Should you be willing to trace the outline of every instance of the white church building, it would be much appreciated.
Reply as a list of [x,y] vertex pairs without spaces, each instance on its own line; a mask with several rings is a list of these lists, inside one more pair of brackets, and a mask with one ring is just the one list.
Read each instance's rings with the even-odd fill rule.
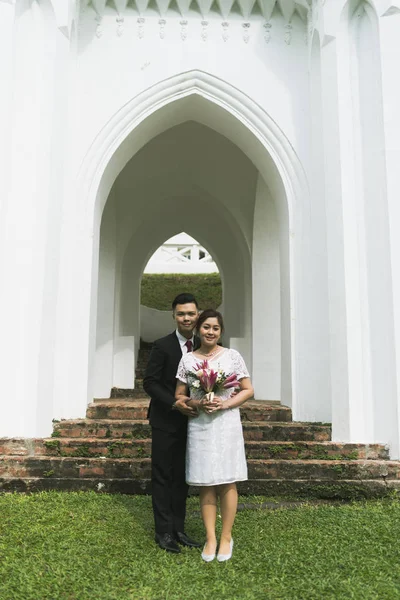
[[0,275],[1,387],[0,436],[45,436],[51,433],[52,419],[82,417],[92,397],[109,397],[111,387],[131,388],[140,337],[140,278],[149,259],[167,239],[183,231],[197,240],[215,260],[222,279],[227,341],[244,354],[251,372],[257,400],[278,400],[292,408],[294,420],[333,422],[333,441],[389,443],[392,459],[400,454],[400,0],[0,0]]

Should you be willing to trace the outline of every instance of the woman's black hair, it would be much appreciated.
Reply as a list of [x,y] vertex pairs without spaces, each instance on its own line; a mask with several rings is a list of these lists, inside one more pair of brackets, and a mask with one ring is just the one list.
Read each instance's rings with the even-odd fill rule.
[[202,324],[209,318],[216,318],[221,328],[221,333],[225,332],[224,331],[224,324],[222,315],[219,311],[209,308],[211,309],[206,309],[202,311],[199,317],[196,326],[197,333],[198,332]]

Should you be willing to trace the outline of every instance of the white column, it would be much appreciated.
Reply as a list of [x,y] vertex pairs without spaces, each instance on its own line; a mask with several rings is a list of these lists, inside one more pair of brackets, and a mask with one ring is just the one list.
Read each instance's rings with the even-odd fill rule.
[[296,292],[297,308],[295,315],[296,325],[296,367],[294,371],[296,375],[297,392],[293,408],[294,418],[304,421],[331,421],[331,408],[328,293],[326,230],[323,129],[322,121],[320,47],[318,37],[314,35],[313,43],[310,49],[309,64],[310,105],[309,128],[310,157],[307,166],[307,172],[310,195],[309,202],[302,207],[301,224],[303,228],[297,230],[292,237],[296,243],[295,262],[300,255],[303,260],[297,272],[297,288]]
[[[398,414],[395,366],[395,347],[393,333],[393,312],[392,271],[394,263],[389,254],[389,224],[393,226],[386,189],[385,147],[395,128],[395,123],[385,130],[382,117],[387,111],[387,101],[396,96],[392,88],[382,90],[380,57],[381,53],[376,15],[367,4],[360,6],[354,14],[348,4],[337,39],[330,42],[322,50],[323,63],[322,68],[326,171],[328,246],[329,264],[333,438],[338,441],[390,443],[394,453],[398,456]],[[393,33],[387,37],[393,41],[395,37]],[[395,112],[397,97],[392,107]],[[398,187],[393,196],[398,197]]]
[[96,351],[93,389],[94,397],[109,397],[110,391],[113,385],[114,326],[115,300],[116,258],[116,228],[115,205],[110,198],[104,210],[100,232],[99,265],[98,295],[97,304]]
[[[0,78],[1,84],[0,105],[0,212],[2,206],[5,201],[7,194],[10,159],[10,128],[12,109],[13,67],[14,44],[15,30],[14,24],[15,14],[15,5],[7,0],[0,0]],[[0,225],[4,220],[0,219]]]
[[383,106],[386,165],[387,199],[390,235],[391,273],[394,319],[395,362],[397,393],[391,400],[391,405],[380,411],[380,417],[378,421],[378,435],[382,436],[387,431],[390,435],[391,458],[400,458],[400,398],[399,393],[400,371],[400,270],[399,266],[400,254],[400,206],[399,202],[400,192],[400,90],[399,75],[400,53],[400,14],[392,14],[391,16],[381,17],[379,24],[380,28],[380,38]]
[[263,178],[259,176],[258,181],[254,216],[252,262],[252,286],[253,290],[252,301],[253,382],[257,399],[281,400],[281,338],[280,325],[281,321],[280,306],[280,270],[279,247],[279,232],[276,211],[269,191]]
[[360,256],[357,197],[354,156],[357,150],[354,146],[352,100],[349,72],[349,48],[335,39],[322,48],[321,57],[323,120],[325,159],[329,303],[333,439],[347,441],[369,441],[372,435],[372,413],[368,395],[371,389],[370,375],[365,360],[365,351],[368,345],[365,335],[364,303],[366,296],[360,276],[362,267]]
[[0,276],[2,283],[2,293],[0,297],[0,329],[2,333],[2,342],[0,356],[0,384],[2,389],[0,431],[0,436],[5,436],[22,429],[21,417],[17,417],[13,388],[16,376],[15,363],[17,352],[17,345],[15,337],[14,315],[12,311],[15,301],[13,283],[6,280],[10,271],[9,263],[15,250],[6,236],[6,225],[10,202],[9,190],[10,186],[11,142],[11,126],[13,111],[12,99],[13,85],[13,65],[15,28],[14,24],[15,14],[15,5],[4,0],[0,0],[0,79],[1,83],[0,104]]
[[[58,34],[51,10],[36,3],[29,5],[16,4],[14,70],[11,85],[13,113],[8,115],[10,126],[9,163],[9,188],[2,216],[1,254],[4,258],[2,277],[7,293],[2,293],[1,326],[4,355],[2,363],[2,392],[7,401],[7,414],[0,424],[8,435],[38,435],[51,432],[52,405],[53,397],[51,386],[53,375],[51,366],[42,362],[42,348],[51,346],[51,325],[47,320],[47,308],[56,303],[54,289],[47,279],[47,266],[52,263],[55,275],[57,257],[52,255],[49,246],[49,230],[57,235],[55,223],[50,220],[60,196],[52,192],[52,174],[55,150],[52,137],[54,126],[55,78]],[[45,394],[40,386],[41,373],[50,385]]]

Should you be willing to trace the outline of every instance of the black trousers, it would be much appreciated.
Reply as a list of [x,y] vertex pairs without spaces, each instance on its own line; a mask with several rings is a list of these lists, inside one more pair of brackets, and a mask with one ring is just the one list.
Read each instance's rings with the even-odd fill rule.
[[184,526],[188,488],[185,480],[186,428],[176,432],[168,432],[152,427],[152,501],[156,533],[161,534],[165,533],[184,532]]

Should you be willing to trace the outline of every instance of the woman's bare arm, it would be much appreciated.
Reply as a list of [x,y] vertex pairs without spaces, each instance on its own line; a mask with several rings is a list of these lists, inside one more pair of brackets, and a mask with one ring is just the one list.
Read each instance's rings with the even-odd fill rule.
[[197,416],[197,411],[199,407],[198,401],[191,399],[188,395],[188,386],[183,382],[177,380],[177,383],[175,393],[175,400],[174,408],[189,417]]
[[254,391],[250,378],[247,377],[240,380],[240,391],[234,396],[223,402],[222,409],[230,409],[238,407],[245,403],[249,398],[253,397]]

